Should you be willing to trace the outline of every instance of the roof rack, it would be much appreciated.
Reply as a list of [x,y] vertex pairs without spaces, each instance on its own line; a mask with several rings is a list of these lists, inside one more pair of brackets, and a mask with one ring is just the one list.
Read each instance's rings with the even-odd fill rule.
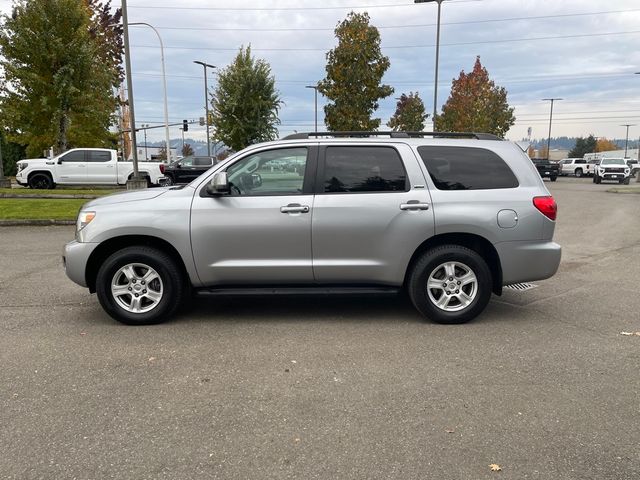
[[404,131],[334,131],[332,132],[312,132],[294,133],[283,138],[283,140],[308,139],[311,137],[338,137],[363,138],[381,136],[388,136],[391,138],[418,138],[430,136],[436,138],[470,138],[480,140],[504,140],[493,134],[469,132],[426,132]]

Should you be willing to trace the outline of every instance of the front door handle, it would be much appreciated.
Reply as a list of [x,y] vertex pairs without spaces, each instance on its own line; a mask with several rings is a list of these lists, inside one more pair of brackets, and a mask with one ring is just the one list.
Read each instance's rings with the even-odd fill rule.
[[292,203],[285,206],[281,206],[280,209],[281,213],[308,213],[310,210],[309,206],[305,205],[301,205],[296,203]]
[[417,200],[411,200],[406,203],[404,203],[400,204],[400,210],[428,210],[431,204],[427,203],[423,203]]

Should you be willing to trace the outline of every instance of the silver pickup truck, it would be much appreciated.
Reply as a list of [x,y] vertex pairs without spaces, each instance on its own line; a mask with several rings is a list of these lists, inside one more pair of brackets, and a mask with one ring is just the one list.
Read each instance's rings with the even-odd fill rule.
[[[119,161],[115,150],[94,148],[75,148],[52,158],[28,159],[17,162],[17,168],[16,181],[21,185],[36,189],[51,189],[58,185],[76,185],[80,184],[101,185],[124,185],[133,174],[133,162]],[[164,165],[158,162],[139,162],[138,167],[142,178],[147,180],[149,185],[160,185],[164,179]]]

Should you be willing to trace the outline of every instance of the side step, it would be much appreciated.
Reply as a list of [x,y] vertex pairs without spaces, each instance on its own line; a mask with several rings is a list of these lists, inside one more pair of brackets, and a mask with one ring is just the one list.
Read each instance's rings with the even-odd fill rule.
[[400,288],[392,287],[355,287],[351,286],[339,287],[327,287],[323,286],[313,287],[292,287],[266,286],[264,287],[228,287],[197,289],[195,293],[201,296],[247,296],[270,295],[334,295],[338,294],[345,295],[390,295],[399,293]]

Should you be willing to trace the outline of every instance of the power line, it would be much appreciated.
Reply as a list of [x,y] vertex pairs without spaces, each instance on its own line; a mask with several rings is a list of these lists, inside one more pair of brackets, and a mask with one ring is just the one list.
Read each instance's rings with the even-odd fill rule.
[[[457,25],[478,24],[499,22],[536,20],[541,19],[563,18],[581,16],[593,16],[622,13],[635,12],[640,11],[640,9],[629,9],[627,10],[617,10],[566,14],[520,17],[515,17],[495,19],[487,19],[466,21],[450,22],[442,22],[441,25]],[[293,28],[254,28],[250,27],[242,28],[216,27],[184,27],[162,26],[156,28],[164,30],[184,30],[207,31],[243,31],[276,32],[311,31],[334,31],[335,27],[315,27]],[[427,24],[412,24],[380,26],[375,27],[379,29],[394,29],[413,28],[432,27],[437,25],[434,22]]]
[[[248,11],[252,12],[267,11],[286,11],[343,10],[358,9],[389,8],[414,6],[413,1],[412,3],[392,4],[356,5],[319,7],[315,6],[311,7],[296,6],[292,7],[204,7],[193,7],[162,5],[164,6],[154,5],[129,5],[128,8],[133,9],[155,9],[178,10],[217,11]],[[476,3],[485,0],[451,0],[446,3],[451,4]]]
[[[519,42],[558,39],[597,37],[625,35],[640,33],[640,29],[635,31],[595,33],[555,36],[516,38],[512,39],[488,40],[440,44],[440,46],[462,46],[484,44],[490,44]],[[164,45],[164,49],[200,50],[198,51],[237,51],[239,48],[205,47],[171,46]],[[292,48],[288,47],[282,48],[256,48],[252,47],[252,51],[299,51],[303,52],[314,51],[319,51],[326,52],[332,48]],[[436,46],[433,43],[426,45],[406,45],[382,46],[381,49],[398,49],[421,48],[431,48]],[[155,49],[160,48],[156,45],[132,45],[136,48],[151,48]]]

